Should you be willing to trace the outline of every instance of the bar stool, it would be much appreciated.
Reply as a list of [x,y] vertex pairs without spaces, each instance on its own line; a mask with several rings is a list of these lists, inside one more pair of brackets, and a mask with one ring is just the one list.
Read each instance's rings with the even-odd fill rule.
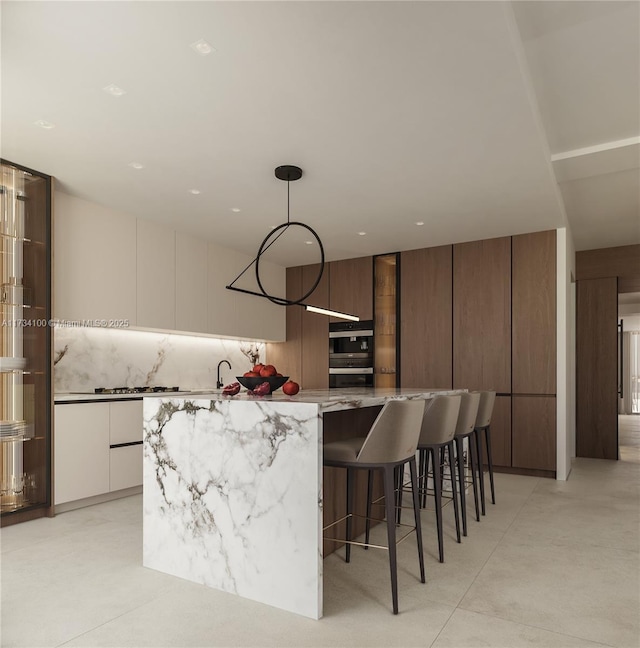
[[477,447],[478,463],[478,468],[480,480],[480,494],[482,515],[486,514],[485,507],[484,480],[482,444],[483,435],[485,440],[487,449],[487,458],[492,499],[492,502],[495,506],[495,494],[490,433],[490,425],[496,397],[496,391],[484,391],[480,393],[480,402],[475,425]]
[[468,439],[468,444],[471,472],[471,481],[473,489],[476,515],[476,519],[480,521],[477,478],[477,447],[475,427],[481,396],[479,392],[462,394],[459,414],[455,432],[456,460],[457,473],[459,484],[463,535],[467,537],[467,521],[464,467],[464,440]]
[[431,459],[433,478],[436,520],[439,552],[439,561],[444,563],[443,533],[442,522],[442,486],[443,482],[442,469],[445,448],[448,454],[456,527],[457,541],[461,542],[457,492],[454,465],[453,441],[459,414],[461,399],[461,395],[435,396],[427,406],[424,414],[418,447],[420,462],[421,487],[422,505],[426,507],[426,502],[429,468],[429,459]]
[[347,516],[324,527],[323,531],[345,519],[347,523],[346,562],[350,562],[351,537],[353,512],[353,491],[354,473],[356,469],[380,469],[383,474],[388,546],[390,567],[393,613],[398,613],[395,495],[394,469],[409,463],[412,483],[414,517],[417,542],[421,582],[425,583],[425,576],[418,493],[416,460],[415,456],[423,418],[425,402],[421,400],[405,401],[388,401],[374,422],[366,438],[360,437],[324,444],[324,466],[347,468]]

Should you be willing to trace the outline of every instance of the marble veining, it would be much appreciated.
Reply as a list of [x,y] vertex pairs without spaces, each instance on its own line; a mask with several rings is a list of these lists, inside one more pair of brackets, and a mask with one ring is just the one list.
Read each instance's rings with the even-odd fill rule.
[[304,402],[238,401],[206,399],[144,398],[144,516],[143,549],[145,566],[314,618],[322,615],[321,496],[321,421],[317,405]]
[[95,387],[134,386],[179,386],[182,390],[214,388],[216,381],[216,371],[219,360],[227,359],[231,362],[232,370],[224,365],[221,370],[221,376],[225,384],[235,381],[235,377],[249,370],[256,362],[264,359],[265,343],[114,329],[63,327],[54,329],[54,392],[75,392],[92,391]]

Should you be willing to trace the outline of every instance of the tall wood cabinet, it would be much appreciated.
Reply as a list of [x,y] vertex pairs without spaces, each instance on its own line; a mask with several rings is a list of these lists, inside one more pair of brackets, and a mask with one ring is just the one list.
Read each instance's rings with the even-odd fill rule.
[[[329,318],[324,316],[301,309],[302,347],[302,388],[307,389],[319,389],[328,388],[329,382],[329,348],[328,344],[329,328]],[[322,308],[329,308],[329,276],[325,269],[321,281],[308,301],[315,306]],[[319,270],[319,263],[302,267],[302,286],[305,291],[313,284]]]
[[500,393],[511,393],[511,237],[500,238],[453,245],[453,388],[467,388],[471,390],[494,390]]
[[[329,278],[329,299],[330,309],[336,311],[358,316],[362,320],[373,320],[373,261],[372,256],[364,257],[330,262],[328,266]],[[331,318],[331,321],[343,321],[338,318]],[[315,294],[311,299],[315,299]]]
[[452,245],[401,252],[401,314],[400,318],[401,342],[401,383],[403,387],[452,387],[452,319],[453,297],[452,274]]

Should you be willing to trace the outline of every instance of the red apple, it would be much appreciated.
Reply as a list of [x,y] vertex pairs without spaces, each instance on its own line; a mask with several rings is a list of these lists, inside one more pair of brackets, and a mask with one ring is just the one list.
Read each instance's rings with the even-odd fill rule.
[[283,392],[287,395],[293,396],[299,392],[300,387],[298,383],[288,380],[290,381],[285,382],[282,388]]
[[266,365],[261,369],[260,373],[260,377],[268,377],[275,376],[277,372],[276,371],[275,367],[272,365]]
[[243,377],[260,377],[260,374],[256,372],[252,371],[248,371],[250,372],[245,372],[243,375]]
[[261,370],[263,369],[265,365],[261,363],[258,363],[253,367],[252,372],[254,372],[258,375],[259,375]]

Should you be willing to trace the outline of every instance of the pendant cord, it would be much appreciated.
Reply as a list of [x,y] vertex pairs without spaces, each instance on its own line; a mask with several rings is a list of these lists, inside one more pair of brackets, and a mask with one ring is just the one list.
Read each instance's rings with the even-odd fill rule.
[[290,182],[291,181],[287,180],[287,222],[289,225],[290,221],[290,193],[289,195]]

